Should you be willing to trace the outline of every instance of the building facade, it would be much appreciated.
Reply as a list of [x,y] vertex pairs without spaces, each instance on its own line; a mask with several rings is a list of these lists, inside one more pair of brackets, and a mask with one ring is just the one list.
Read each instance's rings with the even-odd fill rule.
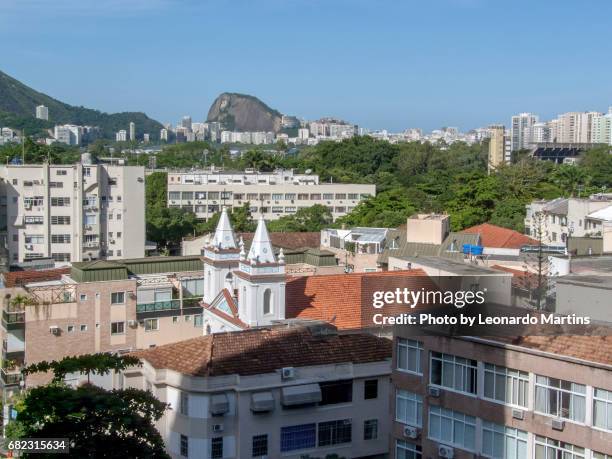
[[[221,333],[136,353],[144,362],[144,366],[124,372],[123,386],[152,390],[158,398],[172,406],[157,424],[171,458],[277,458],[300,459],[306,457],[327,457],[334,454],[346,458],[383,459],[388,451],[389,417],[389,383],[391,346],[389,340],[365,334],[339,335],[331,326],[321,326],[304,328],[271,327],[232,333]],[[186,365],[173,361],[172,355],[181,355]],[[267,356],[256,363],[254,355]]]
[[608,459],[612,453],[612,424],[609,414],[612,407],[612,368],[610,359],[612,342],[609,337],[578,336],[524,337],[511,344],[475,338],[416,337],[407,335],[406,329],[396,328],[392,377],[393,423],[391,430],[391,457],[396,459],[436,457],[463,459],[478,457],[523,459],[533,458]]
[[538,121],[538,116],[530,113],[521,113],[521,114],[513,116],[511,122],[511,151],[516,151],[529,148],[533,140],[533,127]]
[[0,167],[1,193],[4,200],[0,218],[7,223],[7,237],[10,262],[14,264],[38,258],[52,258],[57,262],[71,262],[104,258],[111,259],[144,257],[145,230],[144,201],[144,168],[137,166],[121,166],[79,163],[74,165],[9,165]]
[[269,173],[260,173],[250,170],[242,172],[228,172],[211,169],[210,170],[168,173],[168,206],[183,208],[195,213],[198,218],[207,219],[220,211],[223,206],[232,207],[249,203],[251,212],[254,218],[263,217],[267,220],[274,220],[287,215],[292,215],[300,209],[310,207],[316,204],[327,206],[330,210],[334,219],[347,214],[362,200],[375,195],[375,185],[361,184],[345,184],[319,183],[319,176],[307,174],[296,174],[291,171],[277,171]]
[[504,137],[505,129],[503,125],[493,125],[489,127],[490,135],[489,145],[488,162],[488,168],[489,172],[497,168],[505,162],[505,141]]

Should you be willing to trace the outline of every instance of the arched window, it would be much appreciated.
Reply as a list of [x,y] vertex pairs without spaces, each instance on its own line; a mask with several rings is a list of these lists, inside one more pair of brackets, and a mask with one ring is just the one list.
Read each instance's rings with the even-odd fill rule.
[[263,313],[264,315],[269,314],[272,312],[272,292],[269,288],[264,291],[263,302]]
[[210,296],[212,293],[212,280],[211,273],[212,272],[208,271],[207,276],[207,291],[204,293],[206,293]]
[[233,292],[233,276],[231,272],[227,272],[229,273],[225,276],[225,280],[224,287],[225,288],[231,293]]
[[211,328],[210,324],[207,324],[206,327],[206,335],[210,335],[211,333]]

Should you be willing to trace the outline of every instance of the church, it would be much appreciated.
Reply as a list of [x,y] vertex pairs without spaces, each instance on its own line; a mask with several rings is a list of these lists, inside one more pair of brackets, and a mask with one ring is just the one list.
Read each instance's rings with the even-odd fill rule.
[[243,240],[237,241],[230,222],[226,208],[223,208],[214,236],[210,244],[204,248],[204,272],[203,323],[205,334],[243,330],[251,327],[269,325],[276,321],[285,319],[285,292],[286,284],[285,263],[282,248],[276,259],[264,219],[260,217],[249,252],[246,254]]

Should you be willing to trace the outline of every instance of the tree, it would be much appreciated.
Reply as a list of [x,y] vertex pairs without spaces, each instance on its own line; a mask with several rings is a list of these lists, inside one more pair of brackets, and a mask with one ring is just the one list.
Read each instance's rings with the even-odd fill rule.
[[403,189],[396,188],[390,191],[384,192],[360,202],[356,208],[349,214],[340,218],[336,221],[336,225],[346,225],[350,227],[357,226],[386,227],[396,227],[406,223],[407,217],[415,213],[416,209],[408,197]]
[[199,223],[194,213],[188,211],[180,208],[172,208],[156,206],[148,209],[147,216],[147,238],[157,243],[163,248],[168,248],[180,244],[183,237],[194,234],[198,232]]
[[295,214],[282,217],[277,220],[271,221],[268,225],[269,230],[275,232],[317,232],[324,228],[329,227],[333,222],[331,211],[325,206],[317,204],[313,206],[305,208],[300,208]]
[[68,372],[104,374],[140,364],[136,357],[97,354],[68,358],[54,362],[44,362],[26,367],[26,374],[41,371],[54,371],[53,383],[27,390],[14,405],[18,417],[7,427],[8,439],[37,438],[68,438],[70,442],[70,453],[72,457],[121,458],[125,457],[144,458],[170,458],[164,449],[163,441],[154,424],[160,419],[167,407],[149,392],[134,388],[107,390],[87,383],[75,388],[65,385],[62,381]]

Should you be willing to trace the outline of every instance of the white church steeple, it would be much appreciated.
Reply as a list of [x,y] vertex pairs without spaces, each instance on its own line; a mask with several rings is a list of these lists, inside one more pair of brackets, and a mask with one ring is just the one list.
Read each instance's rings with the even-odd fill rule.
[[274,263],[276,262],[272,248],[272,246],[263,216],[261,216],[258,222],[258,224],[247,258],[248,260],[259,264],[264,263]]
[[216,229],[212,244],[215,248],[222,249],[237,249],[236,240],[234,234],[227,212],[227,208],[224,206],[222,210],[220,218],[218,223]]

